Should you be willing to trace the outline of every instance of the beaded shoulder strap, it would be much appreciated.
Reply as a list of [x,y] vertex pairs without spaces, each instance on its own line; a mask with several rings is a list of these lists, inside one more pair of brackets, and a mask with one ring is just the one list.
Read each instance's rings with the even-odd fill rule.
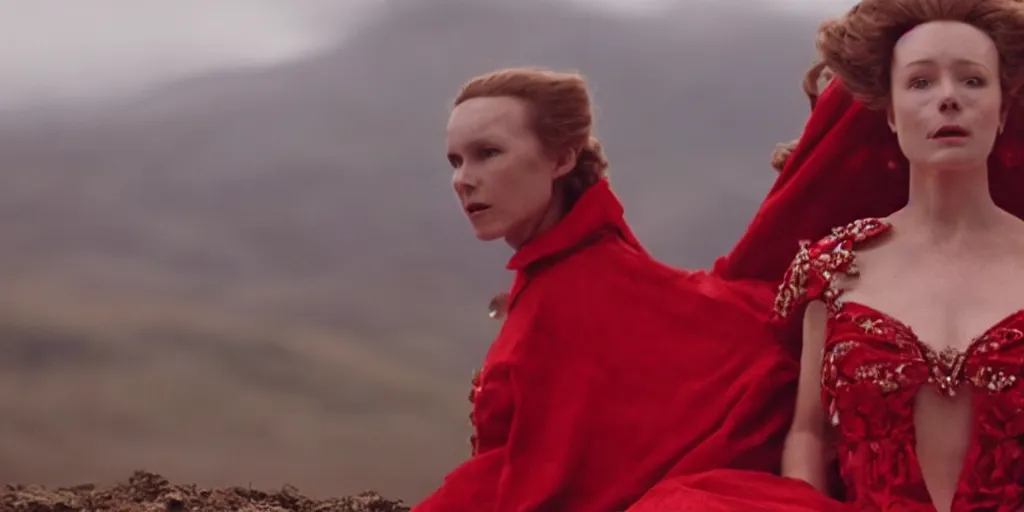
[[888,231],[891,226],[887,221],[877,218],[867,218],[855,221],[845,226],[834,228],[830,234],[816,242],[802,241],[796,256],[784,275],[775,300],[774,315],[777,319],[786,319],[807,303],[814,300],[821,300],[832,313],[838,309],[838,300],[841,290],[837,287],[839,275],[856,276],[858,272],[855,262],[855,245]]

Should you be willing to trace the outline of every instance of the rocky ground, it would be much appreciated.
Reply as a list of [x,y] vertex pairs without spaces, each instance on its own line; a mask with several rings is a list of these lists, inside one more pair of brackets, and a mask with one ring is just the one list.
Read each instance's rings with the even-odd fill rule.
[[0,491],[0,512],[39,512],[291,512],[406,512],[410,509],[399,501],[388,501],[375,493],[369,492],[353,497],[318,500],[306,497],[293,487],[287,486],[276,492],[266,492],[240,487],[217,489],[203,489],[191,484],[177,485],[158,475],[144,472],[136,472],[124,483],[109,487],[86,485],[63,489],[48,489],[37,486],[9,484]]

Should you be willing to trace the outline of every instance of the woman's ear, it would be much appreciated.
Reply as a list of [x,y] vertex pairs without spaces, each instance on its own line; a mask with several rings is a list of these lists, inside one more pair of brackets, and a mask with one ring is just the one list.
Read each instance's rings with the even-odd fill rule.
[[575,168],[579,157],[580,150],[570,147],[559,151],[553,155],[555,165],[553,171],[553,178],[557,179],[567,175]]
[[891,105],[886,106],[886,116],[887,122],[892,133],[896,133],[897,129],[894,115],[894,111]]

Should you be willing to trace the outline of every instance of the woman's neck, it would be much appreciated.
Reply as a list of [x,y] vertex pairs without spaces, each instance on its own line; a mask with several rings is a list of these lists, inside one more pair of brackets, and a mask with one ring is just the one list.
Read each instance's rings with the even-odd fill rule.
[[974,169],[940,170],[911,168],[908,201],[907,205],[895,215],[902,222],[933,242],[944,243],[960,239],[969,234],[979,234],[990,231],[1005,219],[1005,213],[993,201],[989,187],[987,166]]
[[506,237],[506,243],[515,250],[519,250],[523,246],[555,225],[565,216],[566,210],[560,194],[556,188],[556,192],[543,210],[536,216],[532,218],[513,233]]

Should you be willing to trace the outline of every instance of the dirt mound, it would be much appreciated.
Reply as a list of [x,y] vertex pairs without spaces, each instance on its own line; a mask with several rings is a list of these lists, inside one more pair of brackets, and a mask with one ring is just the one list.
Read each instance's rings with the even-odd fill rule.
[[270,493],[241,487],[221,489],[202,489],[192,485],[172,485],[167,479],[155,474],[140,471],[132,474],[127,483],[105,488],[85,484],[73,488],[50,490],[38,486],[8,485],[0,492],[0,512],[90,512],[94,511],[115,512],[406,512],[410,509],[400,502],[386,500],[375,493],[369,492],[353,497],[316,500],[304,496],[293,487],[287,485],[279,491]]

